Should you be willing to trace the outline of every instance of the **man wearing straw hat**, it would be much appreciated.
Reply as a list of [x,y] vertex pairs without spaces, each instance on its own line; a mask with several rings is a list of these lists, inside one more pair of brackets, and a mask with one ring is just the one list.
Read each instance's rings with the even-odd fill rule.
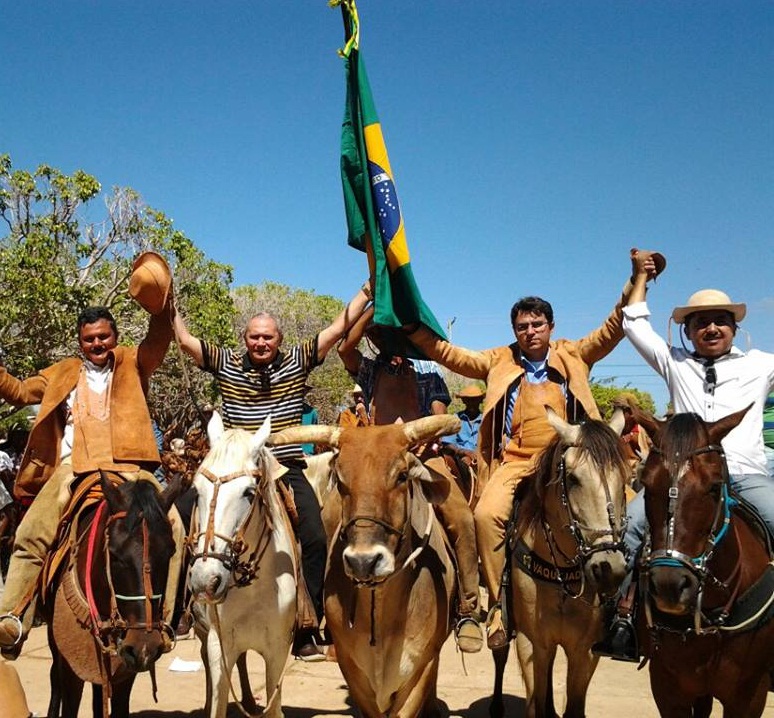
[[[134,264],[129,293],[151,314],[147,335],[137,347],[119,346],[116,322],[107,307],[90,307],[81,312],[77,320],[77,334],[80,356],[65,359],[24,380],[16,379],[0,365],[0,397],[13,406],[41,405],[21,462],[15,486],[16,498],[33,502],[17,530],[15,545],[0,606],[0,647],[6,657],[16,658],[33,622],[36,603],[33,590],[40,575],[46,555],[55,542],[59,522],[76,482],[100,469],[113,470],[154,481],[151,473],[161,464],[146,400],[151,375],[161,365],[172,337],[171,314],[171,274],[162,257],[150,252],[141,255]],[[180,550],[170,566],[166,596],[173,602],[179,573]],[[173,521],[173,532],[179,547],[182,543],[182,526]],[[171,605],[165,601],[164,620],[171,619]]]
[[[756,508],[774,536],[774,484],[768,473],[763,440],[763,412],[767,396],[774,388],[774,354],[757,350],[743,351],[733,344],[739,324],[746,315],[746,304],[732,302],[727,294],[717,289],[703,289],[694,293],[684,305],[674,309],[671,318],[679,327],[682,347],[671,346],[653,330],[645,297],[645,274],[638,272],[624,312],[624,332],[647,363],[666,380],[675,413],[695,413],[706,421],[715,421],[753,404],[742,420],[722,441],[733,491]],[[613,622],[604,641],[595,647],[595,653],[626,660],[639,660],[629,610],[625,608]],[[633,560],[643,541],[646,525],[644,497],[641,492],[628,506],[629,518],[625,539]],[[683,336],[692,344],[692,350],[685,346]]]

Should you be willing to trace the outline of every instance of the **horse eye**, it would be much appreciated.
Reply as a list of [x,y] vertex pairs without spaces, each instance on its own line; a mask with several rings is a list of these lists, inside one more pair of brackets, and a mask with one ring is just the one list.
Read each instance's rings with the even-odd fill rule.
[[721,484],[714,484],[710,486],[708,491],[709,495],[714,498],[719,498],[721,494],[722,486]]
[[567,482],[570,487],[574,487],[580,485],[580,482],[578,478],[574,473],[571,472],[567,474]]
[[255,498],[256,493],[256,489],[253,487],[247,487],[243,493],[243,497],[251,501]]
[[405,484],[408,479],[408,472],[406,471],[401,471],[398,475],[396,481],[397,485]]

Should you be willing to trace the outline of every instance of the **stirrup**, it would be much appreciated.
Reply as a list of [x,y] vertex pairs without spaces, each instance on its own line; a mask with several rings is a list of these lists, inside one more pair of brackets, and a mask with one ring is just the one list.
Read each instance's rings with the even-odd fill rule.
[[14,614],[10,613],[0,614],[0,621],[7,619],[11,619],[17,623],[18,629],[18,634],[12,645],[7,648],[11,649],[14,648],[21,644],[24,638],[23,633],[23,626],[22,622],[20,618]]
[[[470,615],[459,617],[454,628],[454,634],[456,643],[459,650],[464,653],[476,653],[480,651],[483,645],[483,633],[478,621]],[[471,626],[475,628],[476,635],[464,635],[463,631],[466,626]]]

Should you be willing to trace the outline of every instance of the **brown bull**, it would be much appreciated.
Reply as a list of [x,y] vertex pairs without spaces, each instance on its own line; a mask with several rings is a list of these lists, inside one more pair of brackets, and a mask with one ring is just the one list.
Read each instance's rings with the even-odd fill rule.
[[337,500],[326,506],[329,516],[333,504],[338,515],[325,580],[325,616],[335,644],[338,660],[353,700],[365,716],[417,716],[438,715],[436,688],[440,650],[451,630],[456,589],[455,570],[432,504],[444,501],[450,487],[443,477],[433,477],[410,451],[411,447],[458,430],[459,420],[453,415],[426,417],[406,424],[352,428],[309,426],[288,429],[270,438],[270,443],[316,442],[334,448],[333,468],[338,488]]

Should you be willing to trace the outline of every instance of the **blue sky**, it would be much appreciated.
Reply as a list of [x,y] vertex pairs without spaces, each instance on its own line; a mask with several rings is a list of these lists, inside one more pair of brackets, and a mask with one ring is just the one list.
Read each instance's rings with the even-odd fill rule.
[[[557,336],[577,338],[596,327],[610,310],[629,271],[629,247],[658,248],[670,264],[650,294],[655,326],[665,334],[669,312],[698,288],[718,287],[749,306],[744,326],[756,348],[774,351],[774,289],[771,257],[774,203],[774,2],[673,1],[556,1],[360,0],[361,43],[393,168],[418,284],[442,325],[453,321],[453,342],[475,349],[511,342],[508,314],[513,301],[526,294],[542,295],[555,306]],[[235,266],[236,285],[272,280],[348,299],[366,276],[365,256],[348,247],[337,164],[344,95],[341,18],[324,0],[190,2],[3,0],[0,151],[10,153],[16,169],[48,163],[68,173],[81,167],[107,186],[131,186],[170,217],[208,256]],[[660,381],[624,343],[592,373],[652,392],[662,410],[667,400]]]

